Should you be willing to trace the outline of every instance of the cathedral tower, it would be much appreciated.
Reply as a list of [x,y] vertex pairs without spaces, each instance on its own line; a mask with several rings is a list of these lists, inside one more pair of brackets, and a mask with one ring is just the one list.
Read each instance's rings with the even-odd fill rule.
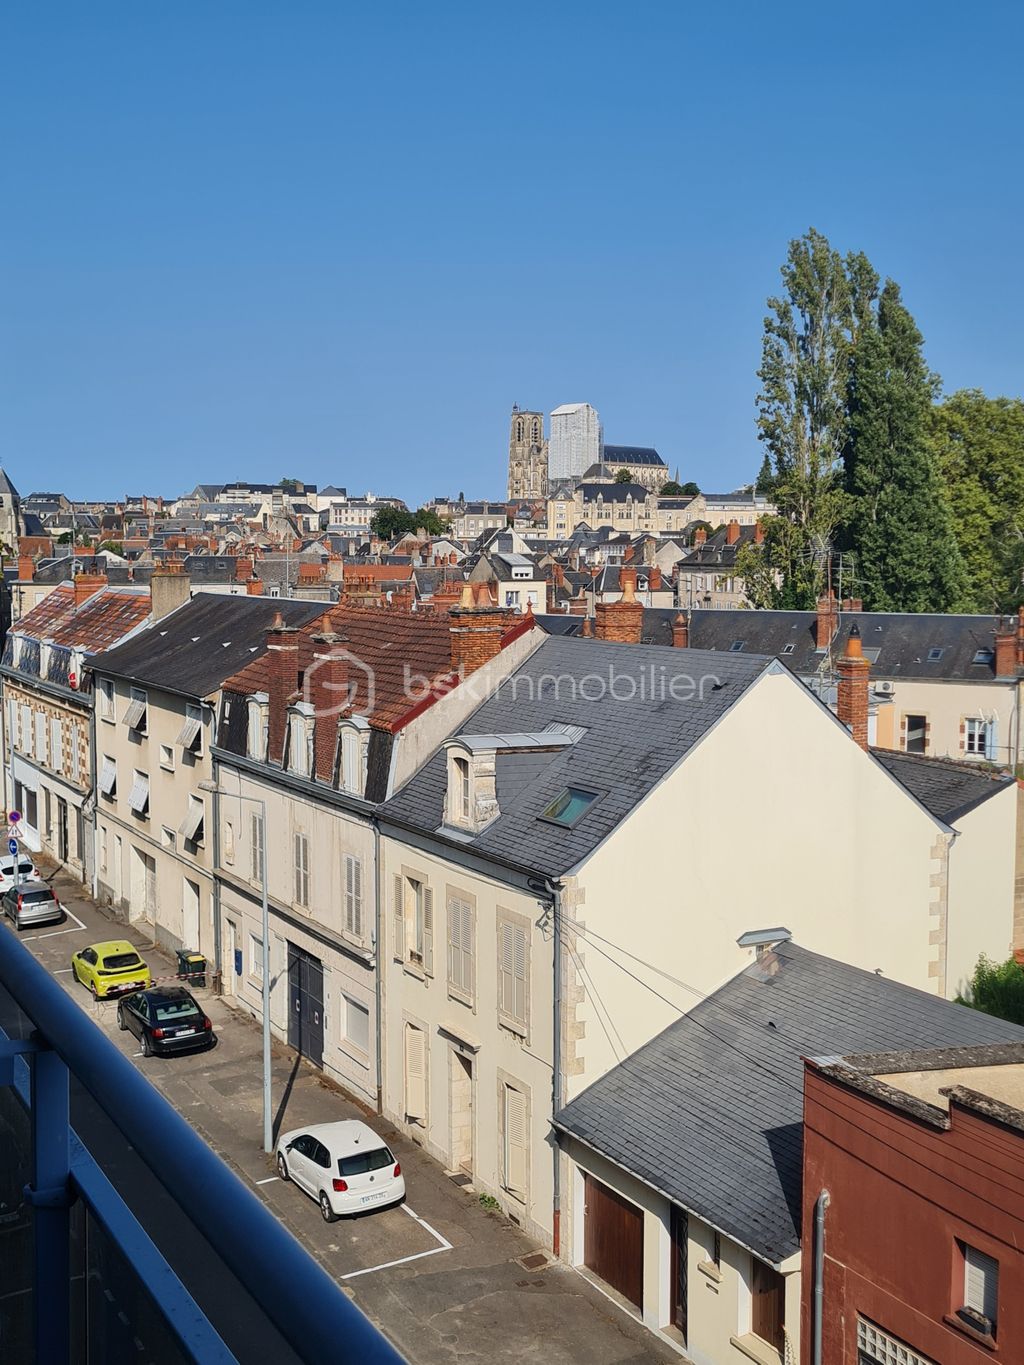
[[508,497],[510,501],[525,499],[532,500],[546,497],[548,489],[548,446],[543,434],[544,418],[541,412],[521,410],[514,404],[511,416],[510,429],[508,473]]

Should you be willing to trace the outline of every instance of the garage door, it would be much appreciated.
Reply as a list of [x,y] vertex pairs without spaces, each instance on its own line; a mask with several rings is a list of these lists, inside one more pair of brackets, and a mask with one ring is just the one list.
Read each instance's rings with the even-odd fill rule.
[[585,1209],[584,1213],[585,1243],[584,1263],[587,1267],[636,1306],[642,1308],[643,1284],[643,1212],[588,1174],[585,1178]]

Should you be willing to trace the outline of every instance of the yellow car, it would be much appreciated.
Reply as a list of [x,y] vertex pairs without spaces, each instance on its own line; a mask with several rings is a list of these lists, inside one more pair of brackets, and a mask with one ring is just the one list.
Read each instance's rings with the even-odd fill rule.
[[151,972],[132,944],[123,940],[114,940],[91,945],[75,953],[71,959],[71,969],[75,978],[90,989],[94,999],[106,998],[131,993],[151,986]]

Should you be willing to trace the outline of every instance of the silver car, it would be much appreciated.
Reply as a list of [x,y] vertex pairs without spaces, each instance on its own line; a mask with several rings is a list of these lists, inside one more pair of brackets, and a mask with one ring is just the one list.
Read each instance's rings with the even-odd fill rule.
[[4,914],[10,918],[17,929],[62,922],[65,916],[65,911],[50,886],[44,883],[30,883],[8,890],[3,896],[2,905]]

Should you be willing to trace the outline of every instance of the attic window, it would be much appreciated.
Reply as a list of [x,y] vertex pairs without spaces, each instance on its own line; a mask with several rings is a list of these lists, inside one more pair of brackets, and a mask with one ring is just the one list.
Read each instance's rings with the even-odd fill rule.
[[940,661],[944,652],[944,647],[931,647],[928,651],[927,658],[927,662],[932,663],[936,663]]
[[734,640],[729,647],[729,652],[741,652],[745,645],[745,640]]
[[994,651],[990,648],[982,648],[976,651],[972,660],[972,664],[977,665],[992,665],[994,658]]
[[792,642],[788,642],[783,648],[781,652],[784,655],[789,655],[793,653],[795,649],[795,644]]
[[583,817],[598,798],[598,794],[570,787],[565,789],[542,813],[542,818],[572,829]]

